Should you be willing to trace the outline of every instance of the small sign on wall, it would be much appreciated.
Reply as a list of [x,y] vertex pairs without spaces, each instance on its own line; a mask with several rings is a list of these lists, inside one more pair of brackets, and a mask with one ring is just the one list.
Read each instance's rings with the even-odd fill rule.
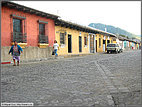
[[81,36],[81,32],[79,32],[79,36]]

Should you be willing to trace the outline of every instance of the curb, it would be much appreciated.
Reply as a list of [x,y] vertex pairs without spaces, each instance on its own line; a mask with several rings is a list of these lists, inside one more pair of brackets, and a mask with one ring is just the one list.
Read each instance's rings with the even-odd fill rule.
[[12,64],[14,62],[1,62],[1,64]]
[[94,55],[98,53],[88,53],[86,54],[76,54],[64,55],[59,55],[62,57],[66,58],[77,57],[90,55]]

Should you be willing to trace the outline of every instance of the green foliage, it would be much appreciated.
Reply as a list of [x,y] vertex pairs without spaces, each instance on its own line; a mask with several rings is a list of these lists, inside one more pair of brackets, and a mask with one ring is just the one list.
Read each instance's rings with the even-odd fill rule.
[[127,37],[126,35],[121,35],[121,34],[118,36]]
[[[136,35],[126,31],[127,30],[124,30],[120,28],[109,25],[106,25],[107,31],[108,32],[115,34],[118,34],[124,37],[130,38],[135,37],[140,37]],[[105,31],[105,24],[97,23],[90,23],[88,26],[98,29]]]

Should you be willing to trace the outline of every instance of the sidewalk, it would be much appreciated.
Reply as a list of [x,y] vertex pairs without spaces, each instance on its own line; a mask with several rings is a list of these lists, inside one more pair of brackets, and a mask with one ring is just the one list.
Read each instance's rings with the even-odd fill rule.
[[[23,64],[30,63],[35,63],[44,62],[51,61],[60,60],[66,58],[70,58],[79,57],[79,58],[84,56],[93,55],[106,54],[108,53],[105,52],[96,52],[98,53],[94,53],[80,54],[73,54],[63,55],[59,55],[56,59],[54,55],[53,57],[53,55],[47,58],[36,59],[30,60],[23,60],[19,61]],[[12,59],[11,61],[3,62],[1,62],[1,65],[6,65],[13,64],[13,63]],[[137,51],[135,50],[124,50],[123,52],[133,51]]]
[[[73,54],[63,55],[59,55],[56,59],[54,55],[53,57],[53,55],[47,58],[36,59],[30,60],[23,60],[19,61],[23,64],[28,63],[33,63],[44,62],[49,61],[62,59],[67,58],[78,57],[90,55],[95,55],[99,53],[91,53],[87,54]],[[13,63],[12,59],[11,61],[3,62],[1,62],[1,65],[13,64]]]

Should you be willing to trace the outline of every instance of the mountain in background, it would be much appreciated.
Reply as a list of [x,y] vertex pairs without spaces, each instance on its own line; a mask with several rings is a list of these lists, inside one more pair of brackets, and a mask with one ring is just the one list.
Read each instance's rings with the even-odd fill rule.
[[[141,35],[136,35],[126,31],[127,30],[124,30],[120,28],[109,25],[107,25],[106,24],[107,32],[115,34],[119,34],[120,36],[124,36],[130,38],[136,38],[141,40]],[[91,27],[104,31],[105,31],[105,24],[97,23],[91,23],[87,26]]]

